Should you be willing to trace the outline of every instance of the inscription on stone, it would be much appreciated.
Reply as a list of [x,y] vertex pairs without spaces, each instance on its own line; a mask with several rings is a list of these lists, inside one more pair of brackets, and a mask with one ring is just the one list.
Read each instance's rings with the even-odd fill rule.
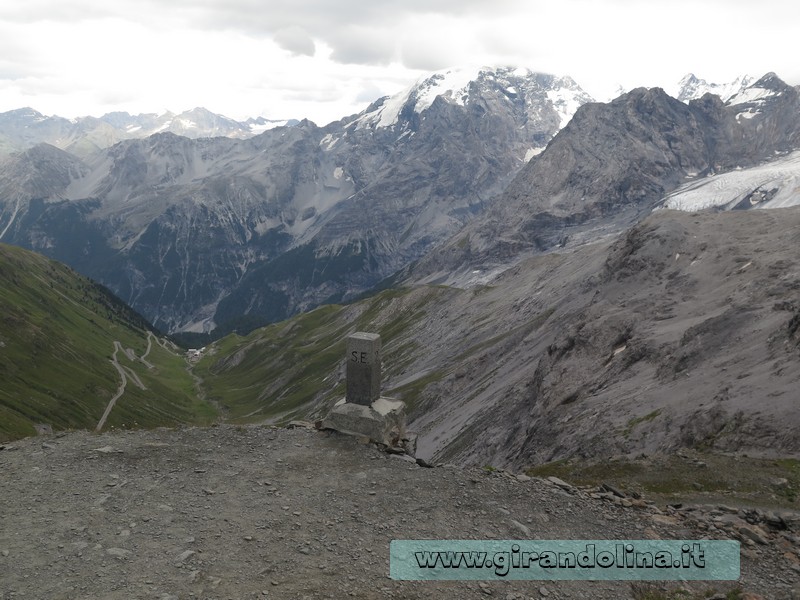
[[358,332],[347,337],[346,395],[346,402],[364,405],[370,405],[380,397],[381,377],[381,340],[378,334]]

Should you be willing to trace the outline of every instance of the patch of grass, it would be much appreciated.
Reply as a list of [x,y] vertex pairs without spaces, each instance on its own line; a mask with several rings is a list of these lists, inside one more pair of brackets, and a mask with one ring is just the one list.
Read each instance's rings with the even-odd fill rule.
[[[255,331],[245,337],[229,336],[214,343],[205,356],[195,367],[195,371],[203,380],[208,397],[223,407],[226,419],[239,423],[270,421],[279,423],[294,418],[306,418],[318,414],[344,395],[343,369],[345,354],[346,336],[355,331],[375,332],[381,335],[386,373],[402,371],[415,360],[416,343],[407,336],[412,328],[424,318],[428,305],[445,294],[454,292],[448,288],[427,287],[388,289],[348,306],[329,305]],[[422,387],[437,377],[433,375],[391,391],[401,393],[404,400],[413,404]]]
[[641,492],[649,499],[659,502],[719,503],[770,508],[798,508],[797,491],[800,487],[800,461],[793,459],[771,459],[694,452],[682,455],[662,455],[632,460],[627,459],[596,461],[561,460],[529,467],[524,471],[531,476],[547,477],[553,475],[577,485],[596,486],[606,482],[623,489]]
[[630,419],[627,423],[625,428],[622,433],[626,437],[630,435],[635,427],[640,424],[652,421],[656,418],[662,413],[662,409],[657,409],[643,416]]
[[[146,350],[148,339],[152,334],[145,320],[105,289],[61,264],[29,251],[0,244],[0,410],[0,441],[34,434],[33,424],[50,424],[55,430],[94,428],[120,384],[120,375],[111,363],[115,340],[140,357]],[[108,425],[117,427],[165,425],[208,422],[214,409],[197,400],[182,357],[168,352],[155,342],[147,360],[156,367],[150,370],[141,360],[130,360],[123,351],[117,353],[119,364],[140,378],[145,390],[130,382],[109,416]]]

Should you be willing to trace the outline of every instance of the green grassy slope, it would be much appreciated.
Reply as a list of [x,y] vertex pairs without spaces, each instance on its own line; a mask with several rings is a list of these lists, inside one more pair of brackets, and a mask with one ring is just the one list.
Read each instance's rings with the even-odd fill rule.
[[[411,328],[420,322],[426,311],[446,294],[455,293],[447,288],[430,287],[413,289],[391,289],[349,306],[329,305],[255,331],[245,337],[230,335],[212,344],[204,357],[195,367],[195,373],[202,378],[209,398],[223,409],[226,420],[243,423],[270,420],[285,422],[292,419],[322,416],[333,403],[345,395],[344,373],[345,337],[356,331],[369,331],[381,334],[383,348],[384,380],[401,371],[412,360],[417,349],[409,334]],[[388,395],[400,394],[408,405],[413,407],[416,395],[431,380],[430,376],[396,389],[383,387]]]
[[[211,406],[197,399],[192,378],[185,368],[185,360],[177,351],[165,348],[149,330],[146,322],[106,290],[61,264],[34,253],[0,243],[0,441],[35,434],[35,424],[49,424],[53,429],[78,428],[95,428],[111,398],[116,394],[122,378],[111,361],[117,340],[127,352],[116,352],[120,366],[125,369],[128,381],[126,389],[109,414],[105,427],[129,427],[211,422],[216,414]],[[150,339],[151,349],[145,360],[141,360]]]

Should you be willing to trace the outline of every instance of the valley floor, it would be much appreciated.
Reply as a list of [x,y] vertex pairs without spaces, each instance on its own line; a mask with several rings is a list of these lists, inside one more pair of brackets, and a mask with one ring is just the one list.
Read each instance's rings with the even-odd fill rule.
[[[333,432],[220,425],[215,427],[103,433],[76,432],[21,440],[0,447],[0,524],[0,598],[158,598],[367,598],[481,598],[492,596],[509,600],[587,598],[613,600],[624,598],[670,598],[674,595],[647,595],[625,582],[405,582],[389,579],[389,543],[397,539],[725,539],[722,531],[695,530],[690,520],[640,501],[634,507],[593,497],[574,487],[491,469],[425,468]],[[800,597],[797,546],[788,553],[776,543],[790,538],[772,535],[768,544],[742,543],[742,579],[738,582],[699,582],[682,584],[697,598],[738,589],[757,596],[715,596],[785,599]]]

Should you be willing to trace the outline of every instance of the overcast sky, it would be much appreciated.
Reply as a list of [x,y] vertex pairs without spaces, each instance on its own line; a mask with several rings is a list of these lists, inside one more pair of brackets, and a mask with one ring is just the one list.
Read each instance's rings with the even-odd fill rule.
[[712,82],[725,82],[745,73],[758,76],[772,70],[789,83],[800,84],[796,45],[800,28],[800,5],[791,2],[727,0],[584,0],[342,0],[11,0],[0,3],[0,112],[25,106],[67,117],[102,114],[114,110],[145,112],[181,111],[200,106],[231,117],[309,118],[320,125],[359,111],[376,98],[399,91],[427,72],[460,65],[512,65],[572,77],[590,94],[605,101],[618,87],[671,86],[689,71]]

